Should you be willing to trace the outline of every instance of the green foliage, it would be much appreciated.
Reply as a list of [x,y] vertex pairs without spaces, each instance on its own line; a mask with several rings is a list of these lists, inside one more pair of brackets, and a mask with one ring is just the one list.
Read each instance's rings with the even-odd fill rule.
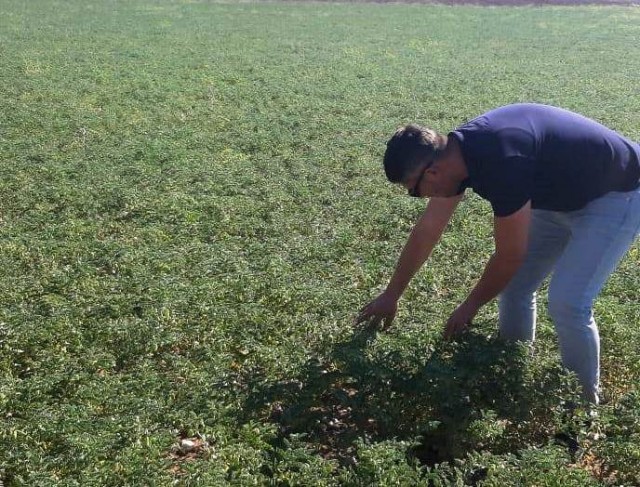
[[595,482],[637,484],[638,442],[639,249],[634,247],[602,294],[596,310],[602,333],[605,404],[594,418],[576,399],[575,381],[561,370],[550,322],[542,313],[534,352],[495,340],[496,308],[483,310],[478,327],[457,343],[441,342],[442,322],[476,280],[491,249],[490,209],[473,195],[464,202],[428,266],[417,276],[403,301],[395,329],[385,334],[350,329],[356,310],[386,282],[402,244],[425,203],[410,200],[385,182],[379,163],[386,138],[399,124],[417,120],[443,132],[489,108],[513,101],[537,101],[565,106],[600,120],[635,139],[640,139],[640,102],[634,89],[640,66],[640,50],[628,47],[640,35],[637,8],[501,8],[360,4],[230,3],[171,0],[28,2],[5,0],[0,5],[0,267],[0,476],[8,486],[233,485],[585,485]]
[[548,446],[540,448],[529,448],[519,451],[517,456],[510,454],[492,457],[474,457],[476,472],[480,461],[486,471],[486,477],[482,483],[483,486],[497,487],[507,485],[532,485],[550,487],[575,486],[596,486],[601,484],[584,470],[568,464],[570,460],[565,450],[557,446]]
[[640,463],[640,423],[638,415],[640,408],[640,397],[636,391],[623,396],[617,403],[599,409],[599,415],[594,419],[593,434],[599,441],[595,442],[593,449],[597,458],[601,459],[602,464],[599,465],[612,480],[624,485],[633,485],[640,484],[640,472],[637,467]]

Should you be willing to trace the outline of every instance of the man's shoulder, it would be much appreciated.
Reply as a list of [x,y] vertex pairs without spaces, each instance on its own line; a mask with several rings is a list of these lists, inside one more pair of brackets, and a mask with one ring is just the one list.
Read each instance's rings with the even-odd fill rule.
[[553,106],[531,103],[516,103],[499,107],[486,112],[458,126],[452,133],[459,133],[468,138],[477,137],[486,138],[510,136],[517,136],[528,131],[527,129],[555,116],[566,115],[571,113]]
[[564,109],[555,106],[538,103],[514,103],[512,104],[504,105],[488,111],[481,116],[491,119],[505,117],[521,116],[525,114],[536,114],[540,113],[543,114],[558,113],[562,112],[567,113],[571,113]]

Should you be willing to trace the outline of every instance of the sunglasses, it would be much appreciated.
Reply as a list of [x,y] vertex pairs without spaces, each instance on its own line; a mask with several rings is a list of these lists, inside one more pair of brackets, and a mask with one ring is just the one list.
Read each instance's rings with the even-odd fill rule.
[[415,185],[408,192],[409,196],[414,197],[420,197],[419,191],[419,187],[424,176],[426,172],[432,165],[434,161],[435,160],[430,160],[426,165],[420,175]]

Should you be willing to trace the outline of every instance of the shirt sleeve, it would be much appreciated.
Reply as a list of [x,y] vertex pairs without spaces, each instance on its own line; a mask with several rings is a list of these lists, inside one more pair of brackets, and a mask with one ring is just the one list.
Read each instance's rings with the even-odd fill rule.
[[532,199],[532,193],[535,163],[532,159],[518,156],[506,158],[491,164],[491,169],[486,173],[488,191],[487,198],[491,204],[495,217],[506,217],[516,212]]

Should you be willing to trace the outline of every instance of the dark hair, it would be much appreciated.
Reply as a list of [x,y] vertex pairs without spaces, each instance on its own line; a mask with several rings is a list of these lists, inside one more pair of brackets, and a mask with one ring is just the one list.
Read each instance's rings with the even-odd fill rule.
[[413,169],[423,163],[433,161],[446,148],[446,138],[431,129],[414,124],[410,124],[397,130],[388,142],[383,161],[384,168],[387,179],[393,183],[401,183]]

